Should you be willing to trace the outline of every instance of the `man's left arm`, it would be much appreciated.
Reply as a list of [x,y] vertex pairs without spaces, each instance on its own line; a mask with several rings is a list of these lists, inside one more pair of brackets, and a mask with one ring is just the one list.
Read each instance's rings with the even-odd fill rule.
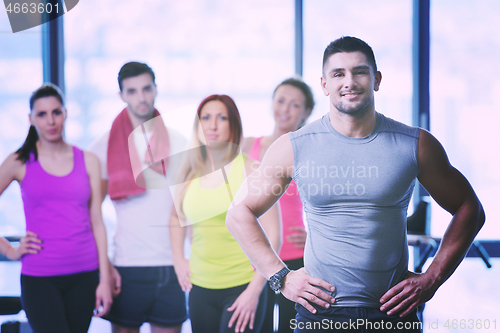
[[432,197],[439,205],[452,214],[452,219],[443,237],[439,248],[431,264],[425,273],[419,274],[409,272],[407,278],[392,288],[380,298],[382,305],[380,309],[390,315],[397,314],[401,316],[406,316],[418,306],[432,298],[436,291],[453,273],[465,256],[476,235],[484,224],[485,216],[483,208],[473,189],[465,177],[451,165],[441,144],[428,132],[421,129],[418,144],[418,162],[419,170],[418,179]]

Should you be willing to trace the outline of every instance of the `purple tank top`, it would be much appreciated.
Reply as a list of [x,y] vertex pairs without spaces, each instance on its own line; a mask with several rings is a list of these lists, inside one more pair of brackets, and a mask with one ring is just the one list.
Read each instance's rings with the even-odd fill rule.
[[26,164],[26,175],[20,184],[26,220],[26,230],[36,233],[43,242],[43,249],[36,254],[27,254],[21,258],[22,263],[21,274],[35,276],[51,276],[72,274],[94,270],[98,268],[98,262],[97,249],[90,222],[89,202],[91,193],[89,179],[85,165],[83,151],[73,146],[74,164],[72,171],[64,176],[55,176],[46,172],[32,154]]

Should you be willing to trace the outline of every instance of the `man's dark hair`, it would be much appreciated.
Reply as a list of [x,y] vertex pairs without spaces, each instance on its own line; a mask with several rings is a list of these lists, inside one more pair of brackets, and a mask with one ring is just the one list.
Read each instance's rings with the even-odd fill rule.
[[360,39],[355,37],[343,36],[335,40],[330,43],[326,48],[324,52],[323,61],[323,72],[327,62],[331,55],[338,53],[345,52],[356,52],[358,51],[363,53],[372,67],[375,74],[377,71],[377,67],[373,51],[371,47],[367,43]]
[[141,75],[142,74],[147,73],[151,75],[153,83],[155,84],[155,76],[153,71],[148,65],[144,63],[134,62],[129,62],[122,66],[119,72],[118,77],[118,81],[120,90],[121,92],[123,87],[122,84],[124,79]]

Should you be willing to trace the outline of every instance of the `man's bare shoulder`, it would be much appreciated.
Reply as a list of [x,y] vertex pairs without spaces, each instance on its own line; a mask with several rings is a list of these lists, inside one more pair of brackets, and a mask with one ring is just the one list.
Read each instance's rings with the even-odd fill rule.
[[274,150],[279,149],[286,149],[288,148],[291,152],[292,148],[292,147],[290,139],[288,134],[284,134],[275,141],[275,142],[268,148],[271,149],[273,148]]
[[421,128],[419,132],[418,147],[418,162],[420,171],[420,175],[421,174],[427,171],[438,170],[451,167],[448,158],[444,149],[440,142],[429,132]]
[[279,138],[270,146],[265,154],[261,163],[261,167],[267,168],[271,167],[274,168],[278,168],[284,171],[283,176],[291,177],[293,169],[294,159],[293,150],[291,142],[287,133]]

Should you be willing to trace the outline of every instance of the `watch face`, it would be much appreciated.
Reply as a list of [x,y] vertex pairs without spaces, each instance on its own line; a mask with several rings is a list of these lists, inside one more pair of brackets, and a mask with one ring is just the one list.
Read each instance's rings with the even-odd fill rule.
[[276,292],[280,290],[281,289],[281,285],[280,281],[276,276],[272,276],[269,280],[269,284],[271,289]]

